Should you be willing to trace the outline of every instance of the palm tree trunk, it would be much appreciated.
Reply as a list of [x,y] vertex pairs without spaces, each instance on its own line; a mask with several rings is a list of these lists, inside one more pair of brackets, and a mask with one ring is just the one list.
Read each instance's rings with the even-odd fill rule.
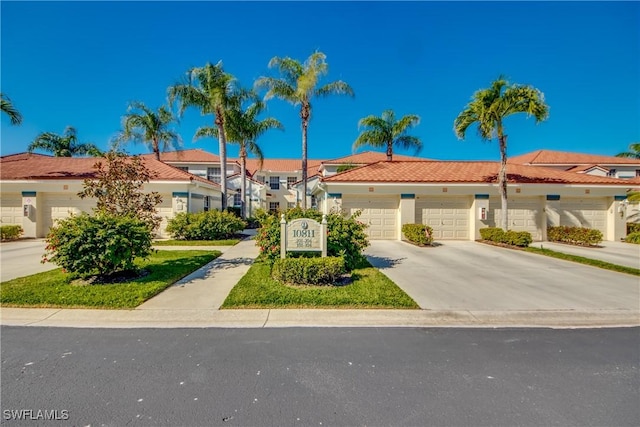
[[247,156],[245,143],[243,142],[240,146],[241,171],[241,218],[247,218],[246,211],[246,158]]
[[508,211],[507,188],[507,175],[506,171],[507,163],[507,136],[502,134],[501,126],[500,125],[498,133],[501,161],[501,165],[499,175],[499,184],[501,199],[501,228],[506,231],[508,230]]
[[307,209],[307,197],[306,199],[307,191],[307,138],[308,122],[310,114],[309,105],[302,104],[300,116],[302,120],[302,178],[303,184],[302,205],[302,209],[305,210]]
[[386,153],[387,157],[387,161],[392,161],[393,150],[392,147],[392,142],[388,142],[387,145],[387,149]]
[[156,160],[160,161],[160,151],[159,147],[158,140],[154,138],[153,141],[153,149],[155,156]]
[[224,129],[224,122],[223,113],[219,108],[216,112],[215,125],[217,126],[219,135],[219,153],[221,165],[221,173],[220,182],[222,195],[221,206],[221,210],[225,211],[227,207],[227,166],[226,143],[226,137]]

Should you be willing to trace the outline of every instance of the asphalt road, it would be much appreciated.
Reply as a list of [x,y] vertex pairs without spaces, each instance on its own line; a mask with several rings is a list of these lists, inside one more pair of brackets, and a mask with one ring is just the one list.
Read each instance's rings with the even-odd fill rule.
[[[391,329],[334,329],[298,328],[276,329],[153,329],[111,330],[2,327],[2,424],[7,426],[32,425],[121,426],[125,425],[248,426],[351,426],[363,425],[514,426],[640,426],[640,328],[579,330]],[[9,420],[11,411],[30,410],[29,418],[37,418],[39,410],[67,419],[55,422]]]

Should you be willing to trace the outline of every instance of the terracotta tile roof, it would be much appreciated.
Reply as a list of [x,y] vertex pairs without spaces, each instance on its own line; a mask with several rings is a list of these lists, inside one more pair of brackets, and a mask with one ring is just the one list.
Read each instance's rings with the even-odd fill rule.
[[634,159],[611,156],[595,155],[580,153],[567,152],[548,150],[539,150],[529,153],[512,157],[508,161],[509,163],[520,164],[543,165],[603,165],[614,164],[619,165],[623,164],[636,165],[640,165],[640,159]]
[[22,152],[24,153],[19,153],[2,156],[0,158],[1,162],[2,161],[23,160],[30,157],[41,157],[50,158],[54,156],[49,155],[34,153]]
[[[367,151],[334,159],[322,161],[321,164],[368,164],[381,161],[386,161],[387,159],[386,152],[379,152]],[[397,154],[393,154],[392,159],[394,160],[430,160],[428,159]]]
[[[301,172],[301,159],[271,159],[265,158],[263,162],[262,168],[259,169],[259,164],[258,160],[254,158],[247,159],[247,169],[253,176],[258,170],[274,172]],[[321,160],[313,159],[307,159],[307,169],[308,173],[315,173],[320,165]]]
[[[201,163],[211,163],[220,162],[220,157],[217,155],[201,149],[189,149],[185,150],[181,150],[165,152],[160,153],[160,160],[167,162]],[[154,153],[140,155],[144,158],[156,158]],[[232,159],[228,159],[229,162]]]
[[[80,158],[37,156],[10,156],[10,158],[2,157],[0,161],[0,180],[35,180],[58,179],[82,179],[94,177],[95,173],[94,165],[101,158]],[[146,166],[151,172],[157,174],[153,181],[197,181],[212,186],[219,187],[219,185],[205,179],[201,178],[157,160],[153,158],[143,157]]]
[[609,169],[605,167],[593,164],[589,164],[591,165],[584,165],[574,166],[567,169],[565,171],[569,172],[579,173],[587,171],[591,169],[599,169],[605,172],[609,172]]
[[[385,182],[400,183],[496,183],[500,166],[499,162],[427,161],[397,161],[389,162],[385,161],[363,166],[322,179],[326,182],[381,183]],[[512,183],[584,184],[601,185],[611,184],[616,185],[628,185],[628,181],[619,179],[582,174],[571,173],[548,168],[511,164],[507,168],[508,180]]]

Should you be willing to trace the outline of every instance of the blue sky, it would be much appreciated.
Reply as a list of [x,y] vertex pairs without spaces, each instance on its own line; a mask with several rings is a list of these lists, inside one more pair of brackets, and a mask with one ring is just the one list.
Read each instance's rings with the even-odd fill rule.
[[[421,138],[424,147],[419,156],[437,159],[499,160],[497,142],[482,142],[472,128],[463,142],[457,139],[452,130],[453,121],[476,90],[486,87],[501,73],[515,83],[530,84],[542,90],[550,107],[550,119],[538,125],[522,114],[506,120],[510,156],[538,149],[548,149],[614,155],[640,139],[640,3],[636,2],[256,2],[1,2],[1,88],[25,117],[22,126],[11,126],[4,114],[1,119],[1,155],[25,151],[27,146],[41,131],[62,132],[67,124],[76,127],[80,141],[93,142],[106,150],[110,138],[118,131],[129,101],[138,100],[154,108],[166,102],[166,88],[179,80],[188,68],[222,60],[226,71],[236,76],[242,85],[250,88],[257,77],[276,74],[266,66],[273,56],[288,56],[303,61],[316,49],[326,53],[330,71],[323,82],[341,79],[353,86],[356,98],[338,96],[315,100],[309,131],[309,158],[333,158],[351,154],[360,118],[392,108],[397,115],[418,114],[422,123],[411,133]],[[299,158],[301,151],[301,133],[298,109],[280,100],[271,100],[266,113],[284,123],[286,131],[270,131],[258,141],[267,157]],[[199,148],[218,153],[217,140],[191,141],[196,127],[213,122],[195,110],[187,110],[177,127],[187,148]],[[129,153],[148,152],[144,145],[129,145]],[[229,155],[237,156],[237,147],[229,146]],[[395,153],[414,154],[397,149]]]

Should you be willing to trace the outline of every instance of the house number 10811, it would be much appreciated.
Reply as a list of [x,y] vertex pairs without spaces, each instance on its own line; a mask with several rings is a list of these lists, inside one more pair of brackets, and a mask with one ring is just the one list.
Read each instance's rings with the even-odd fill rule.
[[292,230],[293,232],[293,237],[296,238],[314,238],[315,236],[315,230]]

